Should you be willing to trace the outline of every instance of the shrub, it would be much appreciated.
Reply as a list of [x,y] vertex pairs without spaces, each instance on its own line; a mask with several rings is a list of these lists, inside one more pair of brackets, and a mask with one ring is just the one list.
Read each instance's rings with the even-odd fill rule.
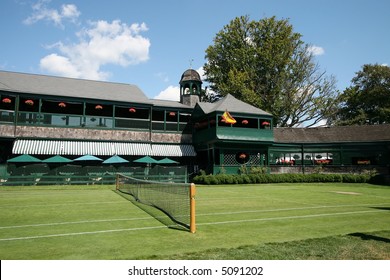
[[305,183],[334,182],[357,183],[365,183],[379,181],[379,177],[372,177],[367,174],[361,174],[357,175],[353,174],[326,174],[314,173],[312,174],[223,174],[211,175],[201,174],[194,177],[193,182],[197,184],[215,185],[218,184],[236,184],[267,183]]
[[266,174],[267,172],[267,167],[251,167],[250,170],[250,174]]

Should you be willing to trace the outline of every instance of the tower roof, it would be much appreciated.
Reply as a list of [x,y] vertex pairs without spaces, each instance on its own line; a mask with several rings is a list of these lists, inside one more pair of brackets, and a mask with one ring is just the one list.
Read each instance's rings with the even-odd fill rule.
[[197,71],[192,69],[188,69],[182,74],[181,78],[180,83],[187,81],[197,81],[201,82],[201,79],[199,73]]

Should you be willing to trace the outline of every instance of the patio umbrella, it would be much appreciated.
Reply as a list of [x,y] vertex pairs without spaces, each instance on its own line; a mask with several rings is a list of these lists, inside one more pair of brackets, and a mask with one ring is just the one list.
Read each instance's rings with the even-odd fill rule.
[[149,171],[151,164],[154,164],[159,162],[153,158],[149,156],[145,156],[143,157],[138,159],[133,161],[133,162],[142,163],[146,163],[146,166],[144,171],[145,177],[145,179],[147,179],[149,174]]
[[17,175],[29,175],[30,173],[37,172],[34,170],[30,170],[29,167],[38,165],[42,162],[41,160],[37,158],[27,154],[23,154],[8,160],[7,162],[10,163],[15,164],[15,169],[11,171],[12,174]]
[[178,162],[168,158],[165,158],[160,160],[157,162],[160,164],[178,164]]
[[47,163],[50,167],[51,170],[49,174],[54,175],[58,175],[59,169],[60,168],[68,163],[73,162],[73,160],[69,159],[59,155],[55,155],[42,161],[43,163]]
[[103,160],[95,156],[91,155],[86,155],[79,157],[73,160],[76,161],[103,161]]
[[41,162],[48,163],[68,163],[74,161],[72,160],[59,155],[57,155],[52,157],[51,157],[44,160]]
[[113,164],[128,163],[129,161],[117,155],[115,155],[109,158],[104,161],[103,160],[103,164]]
[[143,157],[138,159],[133,161],[133,162],[142,163],[152,164],[153,163],[159,163],[159,161],[158,161],[153,158],[149,156],[145,156]]
[[37,158],[30,155],[24,154],[19,156],[18,156],[14,158],[8,160],[7,162],[14,163],[40,163],[41,161],[41,160]]

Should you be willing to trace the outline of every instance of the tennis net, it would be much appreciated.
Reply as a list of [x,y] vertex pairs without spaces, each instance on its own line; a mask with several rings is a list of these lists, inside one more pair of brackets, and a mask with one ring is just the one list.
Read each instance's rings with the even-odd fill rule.
[[121,174],[117,174],[116,184],[116,188],[120,193],[131,195],[137,202],[154,207],[165,213],[173,222],[188,229],[193,233],[195,232],[195,185],[187,183],[178,183],[154,181],[142,180],[131,177]]

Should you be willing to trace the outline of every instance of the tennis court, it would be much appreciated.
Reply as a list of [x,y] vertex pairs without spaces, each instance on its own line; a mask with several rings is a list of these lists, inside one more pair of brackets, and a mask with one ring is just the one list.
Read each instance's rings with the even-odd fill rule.
[[220,248],[234,248],[247,245],[274,242],[282,242],[354,233],[390,230],[390,188],[363,184],[267,184],[262,185],[198,186],[196,194],[196,214],[197,231],[194,235],[187,231],[169,228],[160,221],[114,191],[115,186],[94,186],[39,187],[9,187],[0,189],[0,259],[147,259]]

